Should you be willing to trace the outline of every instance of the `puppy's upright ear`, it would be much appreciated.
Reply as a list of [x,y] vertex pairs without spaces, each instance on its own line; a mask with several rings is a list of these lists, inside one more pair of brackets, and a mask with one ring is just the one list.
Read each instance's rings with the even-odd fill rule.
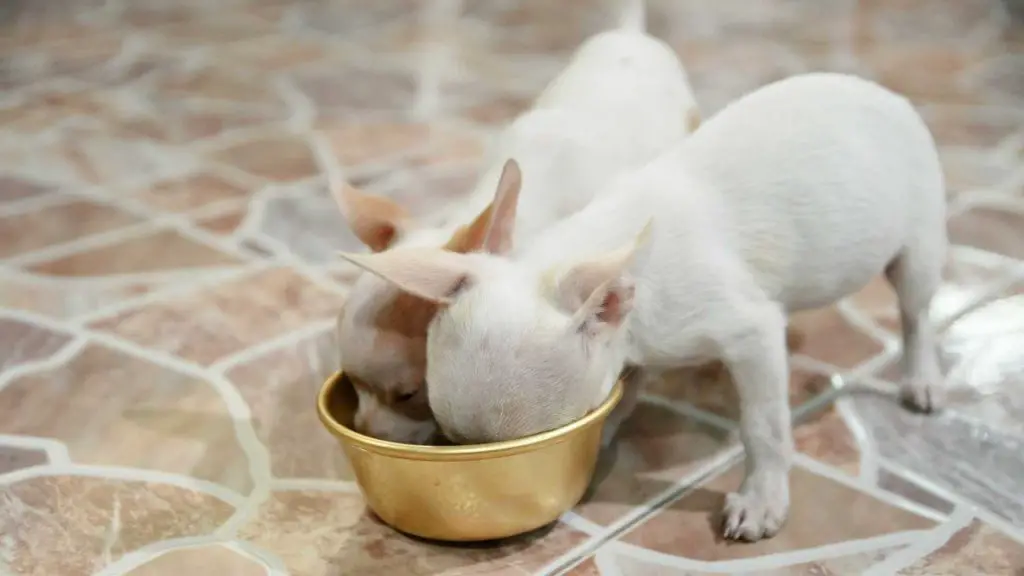
[[592,334],[604,329],[619,327],[632,309],[635,289],[631,270],[640,259],[646,257],[650,243],[649,239],[651,226],[650,221],[633,242],[626,246],[596,258],[576,263],[561,278],[556,287],[556,293],[561,305],[574,313],[571,324],[575,331]]
[[406,210],[389,198],[366,193],[345,182],[333,183],[331,188],[334,199],[341,213],[346,219],[351,229],[361,242],[375,252],[381,252],[390,247],[408,227],[411,220]]
[[493,254],[505,254],[511,251],[515,226],[519,194],[522,186],[522,176],[517,162],[513,159],[509,159],[504,166],[498,184],[495,197],[470,225],[460,228],[446,245],[446,249],[455,252],[464,253],[481,251]]
[[436,248],[400,248],[373,254],[364,254],[342,253],[341,257],[355,265],[384,279],[411,294],[436,303],[448,303],[464,288],[469,285],[474,273],[471,263],[466,256]]

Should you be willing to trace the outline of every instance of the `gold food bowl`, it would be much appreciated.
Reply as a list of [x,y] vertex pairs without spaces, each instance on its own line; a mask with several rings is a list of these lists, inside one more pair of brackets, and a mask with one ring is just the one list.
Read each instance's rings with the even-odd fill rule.
[[356,432],[350,427],[357,404],[357,397],[349,380],[339,371],[325,382],[319,394],[317,408],[320,420],[339,441],[352,467],[358,484],[371,510],[383,521],[399,531],[424,538],[447,541],[483,541],[515,536],[546,526],[577,504],[584,494],[593,475],[599,453],[603,423],[622,396],[622,383],[617,383],[609,397],[600,406],[579,420],[554,430],[515,440],[488,444],[453,446],[428,446],[405,444],[376,439]]

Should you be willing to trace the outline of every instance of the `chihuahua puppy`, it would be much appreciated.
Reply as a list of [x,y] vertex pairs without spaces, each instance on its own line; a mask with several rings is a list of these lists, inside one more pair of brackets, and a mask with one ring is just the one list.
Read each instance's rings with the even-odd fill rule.
[[[533,237],[557,220],[583,208],[602,187],[602,183],[625,170],[641,166],[692,131],[699,122],[695,100],[681,62],[666,44],[644,33],[644,3],[640,0],[624,0],[620,28],[595,35],[579,48],[564,71],[538,97],[533,108],[514,121],[499,138],[471,195],[448,220],[437,228],[416,227],[403,208],[386,198],[372,196],[341,182],[332,187],[336,202],[355,234],[375,253],[396,247],[431,246],[458,252],[482,251],[501,254],[516,240]],[[359,402],[354,424],[358,431],[380,438],[410,443],[425,443],[434,439],[437,429],[424,392],[427,326],[436,311],[436,303],[403,292],[372,274],[362,274],[355,282],[338,320],[337,335],[343,366],[358,392]]]
[[[496,441],[528,435],[570,423],[601,403],[624,368],[633,367],[629,390],[671,368],[721,358],[733,377],[741,403],[740,433],[748,459],[745,480],[726,500],[723,529],[726,537],[754,541],[776,534],[789,513],[788,475],[793,449],[788,398],[788,369],[784,332],[786,312],[825,306],[859,290],[883,270],[898,295],[904,333],[904,400],[924,412],[939,407],[942,384],[928,306],[940,282],[947,247],[943,174],[932,136],[910,102],[882,87],[852,76],[822,73],[802,75],[770,84],[732,103],[687,139],[641,169],[620,177],[592,204],[549,229],[528,246],[506,257],[409,248],[375,256],[348,255],[350,261],[441,307],[430,328],[427,349],[429,403],[443,431],[458,442]],[[629,410],[635,399],[620,404]]]

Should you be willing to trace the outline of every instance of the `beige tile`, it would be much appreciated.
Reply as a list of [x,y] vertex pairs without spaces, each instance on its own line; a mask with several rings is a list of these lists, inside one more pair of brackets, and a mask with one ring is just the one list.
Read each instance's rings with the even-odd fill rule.
[[56,439],[67,445],[71,460],[79,463],[136,467],[194,476],[246,493],[252,486],[247,458],[236,438],[233,417],[211,384],[98,345],[89,345],[62,366],[14,379],[0,391],[0,429],[2,433]]
[[1024,544],[1008,537],[997,530],[979,521],[975,522],[954,534],[943,546],[908,568],[898,572],[902,576],[938,576],[948,574],[1004,574],[1017,576],[1024,568]]
[[855,367],[873,358],[883,351],[883,345],[847,321],[834,306],[823,309],[796,313],[790,317],[791,326],[803,334],[803,343],[798,353],[836,367],[846,369]]
[[117,208],[85,200],[80,200],[54,206],[45,207],[32,212],[0,218],[0,257],[8,257],[60,244],[71,242],[77,239],[139,223],[141,219]]
[[158,230],[150,233],[88,249],[73,254],[30,266],[28,270],[33,273],[46,276],[67,277],[96,277],[110,275],[165,271],[183,268],[187,269],[236,265],[241,263],[239,259],[185,237],[173,230]]
[[717,456],[732,442],[725,432],[695,422],[664,408],[642,402],[624,425],[615,444],[601,456],[589,493],[576,509],[577,513],[594,522],[603,525],[611,524],[647,501],[698,470],[700,466]]
[[0,369],[9,370],[23,363],[39,361],[50,357],[71,341],[71,337],[67,334],[21,320],[6,318],[0,318]]
[[562,524],[537,534],[494,544],[467,546],[440,545],[406,537],[383,525],[370,514],[358,495],[339,492],[308,492],[289,491],[273,493],[252,521],[241,529],[240,537],[281,557],[292,576],[332,576],[336,574],[400,574],[410,576],[492,574],[507,576],[532,573],[584,541],[586,536]]
[[255,176],[278,182],[292,181],[311,177],[319,174],[319,168],[308,144],[298,137],[286,134],[263,136],[235,144],[231,144],[212,153],[213,159],[241,170]]
[[0,203],[10,202],[30,198],[40,197],[53,192],[55,188],[51,185],[25,178],[19,177],[0,175]]
[[[676,370],[650,387],[648,393],[671,400],[686,402],[704,410],[734,420],[739,420],[739,399],[734,385],[727,370],[721,364],[714,364],[704,368]],[[829,389],[829,382],[827,376],[793,368],[790,373],[789,390],[789,401],[792,408],[800,406]]]
[[172,576],[188,574],[208,574],[220,576],[266,576],[268,568],[219,545],[169,551],[127,572],[125,576]]
[[49,459],[45,451],[38,449],[27,449],[0,445],[0,474],[4,474],[25,468],[47,464]]
[[188,361],[207,364],[251,346],[304,326],[311,322],[332,317],[342,305],[340,297],[314,284],[289,269],[277,268],[237,280],[233,280],[174,298],[152,303],[93,324],[94,329],[111,333],[142,345],[177,355]]
[[966,245],[1019,259],[1024,258],[1024,211],[1016,212],[986,207],[978,207],[949,219],[949,236],[952,243]]
[[248,197],[251,191],[239,184],[230,181],[221,176],[204,172],[199,172],[185,176],[158,181],[139,193],[140,199],[160,210],[175,211],[186,211],[202,207],[213,203],[231,200],[243,201]]
[[810,414],[795,426],[793,434],[797,450],[847,473],[852,477],[857,477],[860,469],[860,451],[856,440],[835,406],[831,405],[826,408]]
[[[108,547],[111,561],[149,544],[169,539],[210,534],[230,516],[234,509],[216,498],[173,486],[87,477],[50,476],[26,480],[0,488],[0,525],[15,527],[5,537],[5,559],[13,573],[26,576],[87,576],[105,564],[104,552]],[[112,524],[119,528],[113,532],[109,531]]]
[[[742,466],[738,466],[713,479],[642,523],[624,535],[621,541],[658,552],[704,561],[717,561],[755,557],[782,552],[817,547],[849,540],[863,539],[906,530],[917,530],[932,526],[933,522],[878,500],[871,496],[800,468],[793,468],[790,480],[792,500],[789,518],[782,531],[773,538],[750,544],[738,544],[722,540],[720,536],[719,515],[726,494],[738,487],[743,475]],[[836,517],[843,517],[843,522],[835,522]]]

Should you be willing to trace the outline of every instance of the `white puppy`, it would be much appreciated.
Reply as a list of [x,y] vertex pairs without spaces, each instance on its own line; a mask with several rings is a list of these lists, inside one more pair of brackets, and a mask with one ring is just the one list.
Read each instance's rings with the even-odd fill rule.
[[[731,104],[685,141],[645,167],[612,183],[610,191],[509,258],[415,249],[349,259],[419,296],[443,304],[428,333],[429,402],[443,431],[457,441],[483,442],[513,438],[567,424],[600,403],[625,366],[636,368],[629,390],[668,369],[721,357],[735,381],[741,404],[740,430],[747,456],[747,474],[740,488],[726,500],[725,536],[755,541],[778,532],[789,510],[788,474],[792,450],[784,326],[786,312],[821,307],[855,292],[883,270],[898,294],[904,332],[905,400],[925,412],[938,405],[941,379],[927,310],[938,286],[947,245],[942,171],[930,132],[907,100],[873,83],[839,74],[808,74],[773,83]],[[628,411],[635,398],[622,401]]]
[[[397,246],[443,246],[452,251],[502,253],[513,241],[528,238],[589,203],[607,180],[625,170],[643,165],[693,130],[700,120],[682,63],[665,43],[645,34],[643,0],[623,0],[621,28],[597,34],[579,48],[566,69],[539,96],[533,108],[514,121],[499,138],[480,180],[466,202],[438,228],[416,228],[402,208],[386,198],[371,196],[341,182],[332,188],[340,208],[357,236],[376,253]],[[363,274],[356,281],[338,321],[338,340],[343,366],[358,390],[359,404],[355,420],[356,430],[389,440],[419,443],[429,442],[437,429],[424,394],[427,327],[437,307],[432,303],[406,294],[371,274]],[[493,220],[510,223],[501,243],[485,242]],[[525,174],[517,207],[521,174],[509,158],[515,158]],[[505,203],[490,205],[496,189]]]

